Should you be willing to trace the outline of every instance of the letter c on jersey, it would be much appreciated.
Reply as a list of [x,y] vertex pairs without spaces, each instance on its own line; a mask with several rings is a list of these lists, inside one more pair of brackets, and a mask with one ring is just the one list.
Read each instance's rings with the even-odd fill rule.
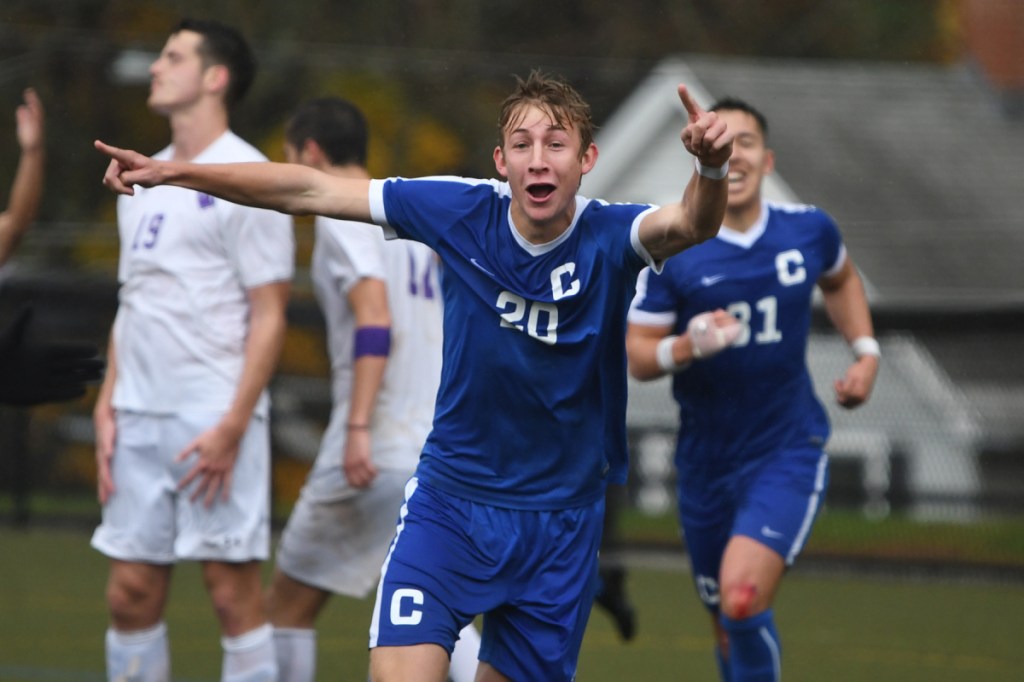
[[575,263],[570,262],[562,265],[552,271],[550,277],[552,288],[553,300],[557,301],[563,298],[577,294],[580,290],[580,283],[578,279],[569,279],[568,288],[563,287],[563,276],[570,278],[574,275],[575,267]]
[[801,283],[805,280],[807,275],[806,270],[803,266],[804,260],[802,253],[798,250],[793,249],[779,253],[776,257],[775,261],[779,282],[784,286],[789,286]]
[[403,614],[403,600],[410,599],[414,605],[422,605],[424,601],[423,593],[419,590],[406,588],[396,590],[393,594],[391,601],[390,618],[392,623],[396,625],[416,625],[421,622],[423,614],[421,610],[413,608],[410,609],[407,614]]

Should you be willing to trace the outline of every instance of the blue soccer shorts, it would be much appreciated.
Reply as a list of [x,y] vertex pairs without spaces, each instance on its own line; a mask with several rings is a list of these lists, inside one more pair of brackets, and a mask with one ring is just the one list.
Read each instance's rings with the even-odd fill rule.
[[512,680],[572,681],[575,676],[577,661],[597,582],[597,560],[603,525],[604,499],[583,507],[552,511],[518,510],[495,507],[452,496],[413,478],[408,483],[395,537],[384,563],[370,630],[370,647],[434,643],[451,652],[460,630],[480,614],[485,614],[480,657]]
[[828,479],[828,457],[819,448],[785,449],[742,472],[724,485],[715,486],[717,497],[713,505],[697,506],[683,503],[687,493],[684,481],[679,481],[680,519],[684,540],[690,560],[696,589],[703,603],[713,611],[717,611],[719,603],[718,581],[722,559],[727,543],[735,534],[749,537],[774,550],[790,567],[804,547],[824,500]]

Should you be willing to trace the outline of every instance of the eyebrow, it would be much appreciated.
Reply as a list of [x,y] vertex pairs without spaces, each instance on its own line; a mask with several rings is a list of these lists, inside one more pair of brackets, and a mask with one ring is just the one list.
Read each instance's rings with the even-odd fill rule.
[[[551,123],[545,130],[545,132],[556,131],[568,131],[568,128],[562,125],[555,123]],[[515,129],[508,132],[509,135],[514,135],[518,133],[528,134],[530,129],[523,127],[519,127]]]

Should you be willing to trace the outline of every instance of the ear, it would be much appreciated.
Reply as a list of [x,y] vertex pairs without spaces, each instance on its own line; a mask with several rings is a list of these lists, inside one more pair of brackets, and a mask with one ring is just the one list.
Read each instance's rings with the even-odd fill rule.
[[306,139],[304,142],[300,151],[300,158],[303,164],[319,168],[326,163],[326,157],[318,143],[311,139]]
[[503,150],[501,146],[496,146],[493,153],[493,157],[496,169],[500,176],[507,179],[507,165],[505,161]]
[[205,85],[208,90],[223,95],[227,90],[230,79],[230,74],[227,66],[216,64],[207,67],[203,76]]
[[775,165],[775,158],[773,150],[770,149],[766,149],[763,167],[763,175],[769,175],[773,173]]
[[595,165],[598,157],[598,150],[595,144],[592,142],[584,152],[581,160],[582,172],[584,174],[588,173]]

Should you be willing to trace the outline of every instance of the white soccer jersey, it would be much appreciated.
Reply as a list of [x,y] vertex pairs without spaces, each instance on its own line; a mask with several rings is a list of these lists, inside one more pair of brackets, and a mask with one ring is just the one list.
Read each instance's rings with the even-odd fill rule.
[[316,220],[316,241],[311,264],[311,272],[316,294],[325,316],[332,373],[332,395],[334,403],[330,425],[324,436],[315,469],[340,468],[344,449],[345,429],[352,383],[355,318],[347,299],[348,292],[361,278],[382,278],[386,283],[391,320],[391,348],[371,424],[373,459],[376,467],[414,469],[424,442],[431,428],[442,357],[442,304],[438,276],[439,263],[433,251],[420,243],[401,240],[386,241],[378,226],[320,218]]
[[[294,267],[294,240],[290,218],[277,212],[240,206],[196,191],[169,186],[136,189],[135,195],[118,198],[118,220],[121,244],[119,305],[113,335],[116,351],[117,377],[113,397],[114,408],[161,414],[195,410],[227,410],[234,397],[243,366],[249,319],[246,289],[291,279]],[[265,156],[229,130],[193,160],[198,163],[266,161]],[[268,399],[265,391],[256,408],[256,414],[267,415]],[[174,151],[170,146],[153,157],[168,160]]]

